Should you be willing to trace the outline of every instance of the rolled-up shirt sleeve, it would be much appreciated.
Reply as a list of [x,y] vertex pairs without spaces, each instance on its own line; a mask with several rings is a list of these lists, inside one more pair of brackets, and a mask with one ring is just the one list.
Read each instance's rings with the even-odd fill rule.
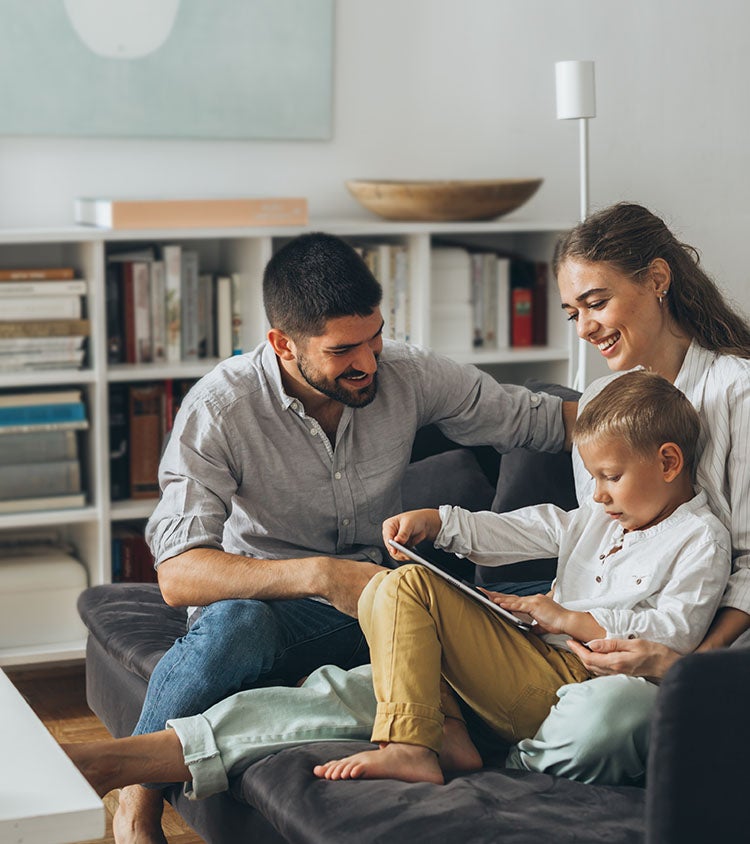
[[146,538],[151,548],[157,568],[162,561],[195,547],[221,548],[224,527],[238,483],[233,467],[234,462],[228,438],[231,433],[231,423],[225,417],[219,425],[216,418],[218,411],[210,403],[195,402],[179,414],[162,458],[159,471],[161,497],[147,525]]

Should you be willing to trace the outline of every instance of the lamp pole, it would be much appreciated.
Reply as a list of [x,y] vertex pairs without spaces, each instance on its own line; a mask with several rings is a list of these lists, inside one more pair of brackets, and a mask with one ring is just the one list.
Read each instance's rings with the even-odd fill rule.
[[[588,120],[596,115],[594,68],[594,61],[561,61],[556,63],[556,83],[557,119],[565,120],[574,119],[579,121],[580,222],[585,219],[589,212]],[[582,391],[586,387],[587,375],[587,342],[581,338],[577,345],[577,365],[576,367],[575,342],[571,334],[568,382],[575,388]]]

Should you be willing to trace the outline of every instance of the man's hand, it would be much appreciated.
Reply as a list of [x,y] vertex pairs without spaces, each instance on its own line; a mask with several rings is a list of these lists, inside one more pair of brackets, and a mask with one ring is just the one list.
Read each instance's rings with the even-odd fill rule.
[[405,561],[409,559],[389,544],[389,540],[394,540],[405,546],[413,546],[424,540],[434,540],[442,527],[438,509],[420,509],[400,513],[386,520],[383,524],[382,532],[385,548],[394,559]]
[[681,655],[664,645],[641,639],[626,640],[612,639],[598,639],[588,642],[587,648],[572,639],[567,643],[588,669],[597,675],[626,674],[633,676],[641,676],[654,681],[660,680]]
[[386,568],[373,563],[329,557],[315,557],[314,562],[315,570],[316,594],[328,600],[339,611],[356,618],[358,600],[362,591],[371,578]]

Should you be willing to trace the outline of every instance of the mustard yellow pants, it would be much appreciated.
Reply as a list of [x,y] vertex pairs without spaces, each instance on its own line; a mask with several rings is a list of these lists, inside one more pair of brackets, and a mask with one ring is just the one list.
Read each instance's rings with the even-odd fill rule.
[[444,717],[460,717],[460,710],[452,692],[458,695],[499,735],[511,742],[534,735],[556,701],[556,691],[563,685],[587,680],[591,676],[574,654],[550,646],[533,633],[524,633],[421,566],[409,565],[376,575],[361,594],[358,607],[359,621],[369,643],[377,708],[371,741],[416,744],[441,752]]

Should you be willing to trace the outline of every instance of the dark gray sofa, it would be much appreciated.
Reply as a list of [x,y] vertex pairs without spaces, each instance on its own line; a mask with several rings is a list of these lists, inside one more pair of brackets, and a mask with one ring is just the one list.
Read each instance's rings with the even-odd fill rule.
[[[188,801],[176,785],[167,796],[183,817],[210,844],[273,842],[320,844],[350,840],[358,842],[512,842],[516,844],[544,844],[548,842],[681,844],[746,840],[748,824],[743,802],[750,793],[750,781],[745,764],[750,745],[750,721],[744,711],[750,698],[750,646],[683,658],[662,683],[653,726],[647,788],[590,786],[551,776],[503,769],[501,747],[485,741],[481,729],[474,734],[488,764],[480,772],[454,777],[443,786],[382,781],[325,782],[312,777],[313,764],[351,752],[365,743],[321,743],[289,749],[255,763],[233,782],[230,791],[202,801]],[[80,598],[79,611],[90,632],[87,649],[87,694],[90,706],[116,737],[129,734],[138,717],[148,677],[160,656],[184,631],[185,611],[166,607],[154,585],[119,584],[89,588]],[[450,502],[476,509],[506,509],[546,499],[574,507],[569,458],[515,451],[498,461],[489,451],[460,449],[430,454],[436,447],[434,431],[425,445],[418,442],[404,485],[404,507],[429,506]],[[550,560],[505,568],[507,579],[539,579],[552,571]],[[438,451],[451,444],[437,442]]]

